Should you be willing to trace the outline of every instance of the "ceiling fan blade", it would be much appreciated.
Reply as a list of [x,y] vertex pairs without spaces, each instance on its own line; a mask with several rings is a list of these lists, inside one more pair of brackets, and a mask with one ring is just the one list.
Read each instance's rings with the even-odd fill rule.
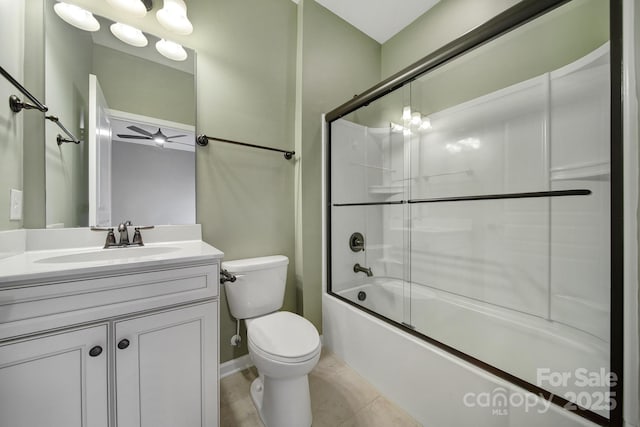
[[165,138],[169,139],[181,137],[188,136],[186,135],[182,134],[184,135],[178,135],[168,136]]
[[189,146],[193,146],[193,144],[185,143],[186,142],[175,141],[167,140],[167,142],[171,143],[184,145]]
[[117,136],[121,138],[138,139],[143,139],[148,140],[152,139],[151,137],[138,135],[133,135],[117,134]]
[[134,125],[127,126],[127,128],[131,130],[147,136],[149,137],[153,137],[154,135],[151,133],[141,128]]

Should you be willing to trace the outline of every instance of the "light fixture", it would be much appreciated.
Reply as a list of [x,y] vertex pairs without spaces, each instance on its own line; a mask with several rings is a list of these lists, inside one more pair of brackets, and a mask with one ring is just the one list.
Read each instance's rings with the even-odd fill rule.
[[479,139],[471,137],[467,138],[465,138],[458,141],[457,144],[461,145],[461,146],[473,149],[479,149],[480,147],[480,143]]
[[419,112],[413,112],[411,115],[411,124],[414,125],[418,126],[421,125],[422,121],[421,113]]
[[187,12],[186,5],[183,0],[164,0],[164,4],[163,8],[157,11],[156,14],[157,19],[162,26],[169,30],[181,35],[187,35],[193,33],[193,27],[187,16]]
[[141,0],[107,0],[107,2],[113,6],[122,10],[135,17],[143,17],[147,14],[147,9]]
[[455,143],[447,143],[445,147],[446,150],[453,154],[458,153],[462,151],[462,147],[459,145]]
[[404,128],[403,132],[403,136],[408,136],[412,135],[412,133],[410,129],[408,128]]
[[176,61],[183,61],[187,58],[187,54],[185,50],[181,45],[174,42],[162,39],[156,43],[156,48],[158,52],[167,58]]
[[390,123],[391,131],[394,132],[401,132],[404,130],[404,126],[401,125],[393,122]]
[[110,26],[111,33],[120,40],[130,45],[137,47],[142,47],[147,46],[148,40],[140,30],[131,26],[125,24],[119,23],[115,23]]
[[411,109],[410,106],[405,106],[403,109],[402,120],[405,121],[410,121],[412,117],[411,113]]
[[427,130],[432,129],[432,126],[431,121],[429,117],[422,117],[422,121],[419,128],[421,130]]
[[54,10],[59,17],[69,24],[83,30],[92,32],[100,30],[100,25],[91,12],[74,5],[62,2],[54,4]]

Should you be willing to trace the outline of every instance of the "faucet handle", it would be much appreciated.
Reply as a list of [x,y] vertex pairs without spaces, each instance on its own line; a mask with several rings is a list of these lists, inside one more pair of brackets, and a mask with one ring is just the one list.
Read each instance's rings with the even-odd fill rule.
[[108,231],[107,236],[105,242],[104,249],[109,248],[115,246],[116,246],[116,240],[113,227],[99,227],[94,226],[90,227],[91,232],[92,231]]
[[95,226],[91,226],[90,229],[92,231],[111,231],[111,233],[114,229],[114,227],[105,227]]
[[153,226],[136,226],[135,229],[134,227],[135,231],[133,238],[132,245],[135,245],[144,246],[144,245],[140,231],[140,230],[147,229],[152,229],[155,227]]
[[147,226],[135,226],[135,230],[140,230],[153,229],[156,227],[153,225],[149,225]]

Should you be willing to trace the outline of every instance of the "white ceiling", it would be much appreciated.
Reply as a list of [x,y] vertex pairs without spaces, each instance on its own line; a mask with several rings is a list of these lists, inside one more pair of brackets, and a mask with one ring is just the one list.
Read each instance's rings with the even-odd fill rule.
[[315,0],[320,4],[381,44],[385,42],[406,27],[436,4],[440,0]]

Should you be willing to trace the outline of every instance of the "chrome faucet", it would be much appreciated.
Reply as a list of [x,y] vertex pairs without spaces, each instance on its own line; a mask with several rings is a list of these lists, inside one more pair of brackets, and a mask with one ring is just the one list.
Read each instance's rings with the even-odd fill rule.
[[132,225],[132,221],[131,223],[130,219],[119,224],[117,229],[120,234],[120,238],[119,243],[120,246],[127,246],[130,244],[128,232],[128,227]]
[[128,220],[118,225],[117,230],[119,232],[120,236],[119,242],[116,243],[116,240],[114,231],[114,227],[91,227],[91,231],[107,231],[107,235],[104,247],[104,249],[113,248],[120,248],[132,246],[144,246],[140,230],[154,228],[154,226],[136,226],[134,236],[132,242],[129,239],[128,227],[133,226],[132,221]]
[[361,272],[366,273],[367,277],[372,277],[373,275],[371,268],[367,268],[362,266],[358,263],[356,263],[353,268],[353,271],[356,273]]

